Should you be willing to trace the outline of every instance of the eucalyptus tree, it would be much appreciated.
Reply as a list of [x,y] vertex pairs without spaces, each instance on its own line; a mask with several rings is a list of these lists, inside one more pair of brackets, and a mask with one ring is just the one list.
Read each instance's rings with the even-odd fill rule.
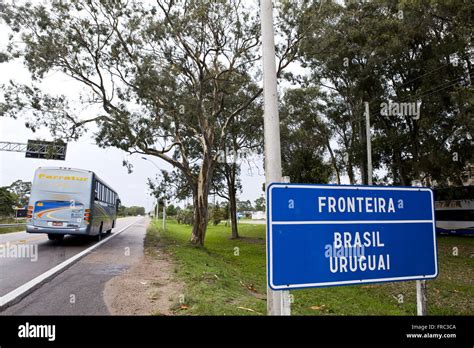
[[[410,185],[413,180],[419,180],[427,185],[460,182],[460,175],[467,162],[472,161],[472,100],[474,91],[472,87],[472,13],[474,6],[471,2],[420,1],[402,2],[376,0],[369,2],[360,0],[343,3],[308,1],[312,4],[307,10],[307,21],[299,26],[299,31],[308,31],[301,43],[299,59],[304,67],[310,70],[310,77],[303,80],[304,86],[322,86],[330,93],[331,99],[328,117],[338,139],[346,153],[345,164],[352,184],[355,180],[354,169],[359,167],[362,183],[367,181],[364,114],[364,103],[368,101],[373,130],[374,166],[388,170],[384,180],[395,184]],[[389,104],[401,107],[408,103],[420,105],[418,116],[396,111],[387,114],[384,105]]]
[[[259,58],[258,54],[260,31],[255,9],[237,0],[198,1],[193,0],[144,2],[134,1],[90,1],[70,0],[34,5],[28,3],[3,6],[2,18],[12,30],[10,46],[10,59],[21,57],[32,76],[32,85],[22,85],[13,81],[3,87],[4,97],[1,108],[2,115],[16,116],[22,113],[32,115],[26,124],[32,129],[47,126],[55,137],[77,139],[91,122],[97,124],[96,143],[102,147],[113,146],[129,152],[155,156],[173,165],[185,179],[192,192],[194,204],[194,221],[191,242],[203,246],[208,218],[208,195],[219,152],[225,146],[227,133],[235,118],[258,98],[262,91],[247,87],[240,77],[248,74]],[[60,71],[82,84],[86,92],[80,99],[81,104],[100,104],[102,112],[87,118],[79,118],[70,100],[63,95],[50,95],[42,91],[40,83],[48,73]],[[226,107],[234,97],[227,91],[240,90],[239,105],[233,104],[233,108]],[[19,47],[14,46],[17,41],[23,42]]]
[[[287,90],[282,99],[281,120],[283,126],[281,132],[283,174],[290,177],[292,182],[315,183],[328,183],[332,176],[335,176],[337,182],[340,183],[341,170],[337,160],[337,156],[331,144],[332,132],[322,117],[326,112],[326,105],[323,101],[325,95],[317,88],[299,88]],[[327,161],[325,155],[330,159]]]
[[[237,194],[242,188],[239,176],[241,172],[241,167],[243,164],[252,165],[252,158],[258,154],[262,154],[263,150],[263,123],[261,99],[260,98],[245,110],[233,120],[229,126],[229,130],[226,135],[226,141],[218,160],[219,163],[216,168],[216,174],[213,185],[215,193],[229,202],[229,209],[231,224],[231,239],[239,238],[238,230],[237,211]],[[233,101],[238,104],[241,97],[237,92]],[[250,87],[257,91],[258,87],[255,85]]]

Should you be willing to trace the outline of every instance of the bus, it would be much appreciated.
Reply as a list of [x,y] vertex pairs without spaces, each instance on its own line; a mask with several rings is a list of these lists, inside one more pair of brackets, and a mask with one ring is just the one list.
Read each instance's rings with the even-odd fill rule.
[[452,187],[436,189],[434,190],[435,196],[435,205],[436,227],[438,233],[443,234],[466,235],[474,235],[474,186],[461,186],[457,187]]
[[105,233],[110,233],[116,224],[117,213],[120,202],[118,194],[103,180],[98,177],[94,172],[86,170],[60,167],[40,167],[35,172],[28,205],[26,229],[28,233],[46,233],[50,240],[60,241],[67,235],[94,236],[99,241]]

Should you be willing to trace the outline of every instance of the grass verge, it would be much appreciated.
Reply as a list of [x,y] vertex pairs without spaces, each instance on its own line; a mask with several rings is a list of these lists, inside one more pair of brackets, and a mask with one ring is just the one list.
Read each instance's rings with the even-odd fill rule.
[[[145,243],[148,248],[165,248],[176,263],[175,274],[186,283],[186,288],[181,302],[176,304],[175,314],[188,315],[263,315],[266,311],[265,252],[265,225],[255,225],[245,224],[239,225],[239,233],[242,238],[237,240],[229,240],[230,228],[222,225],[208,227],[205,249],[193,246],[188,242],[191,230],[190,226],[170,222],[165,233],[159,224],[150,224]],[[292,307],[292,315],[416,315],[415,281],[389,283],[299,290],[291,292],[293,300]],[[474,315],[474,238],[466,237],[440,236],[438,240],[439,278],[428,282],[428,313],[432,315]]]
[[8,233],[17,232],[25,231],[25,226],[23,225],[24,226],[14,227],[0,227],[0,234],[4,234]]

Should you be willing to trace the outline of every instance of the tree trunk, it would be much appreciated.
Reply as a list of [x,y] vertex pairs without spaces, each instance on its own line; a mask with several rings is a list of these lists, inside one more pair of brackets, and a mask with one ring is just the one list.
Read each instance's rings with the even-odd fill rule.
[[354,170],[352,160],[352,153],[349,153],[348,156],[347,169],[347,173],[349,177],[349,181],[351,185],[354,185],[356,183],[355,180]]
[[198,178],[196,187],[193,191],[194,215],[193,228],[190,242],[196,245],[203,246],[208,222],[208,198],[212,176],[213,166],[209,158],[205,157],[202,164]]
[[236,199],[236,195],[235,180],[231,180],[229,184],[229,199],[230,207],[231,227],[232,233],[230,238],[235,239],[239,238],[237,222],[237,214]]
[[328,138],[325,138],[326,142],[326,147],[328,150],[331,158],[331,162],[336,174],[337,184],[341,184],[340,173],[336,158],[332,149]]
[[402,186],[409,186],[411,185],[411,181],[408,177],[405,172],[405,168],[404,168],[402,159],[401,154],[399,151],[395,151],[394,155],[393,156],[393,161],[396,168],[397,168],[399,183]]
[[360,158],[360,163],[359,161],[360,169],[361,181],[363,185],[367,185],[368,183],[368,179],[367,156],[367,138],[364,125],[364,121],[363,123],[362,119],[359,125],[359,132],[360,146],[359,150]]
[[235,239],[239,238],[238,230],[237,217],[236,194],[236,178],[237,172],[236,162],[231,164],[226,164],[224,173],[227,185],[230,212],[231,228],[231,239]]

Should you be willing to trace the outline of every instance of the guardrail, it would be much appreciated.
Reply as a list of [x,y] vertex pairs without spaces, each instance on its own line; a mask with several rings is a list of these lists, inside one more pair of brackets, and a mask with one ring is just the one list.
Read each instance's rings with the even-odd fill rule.
[[24,226],[27,224],[25,223],[14,223],[10,224],[0,224],[0,228],[5,227],[17,227]]

